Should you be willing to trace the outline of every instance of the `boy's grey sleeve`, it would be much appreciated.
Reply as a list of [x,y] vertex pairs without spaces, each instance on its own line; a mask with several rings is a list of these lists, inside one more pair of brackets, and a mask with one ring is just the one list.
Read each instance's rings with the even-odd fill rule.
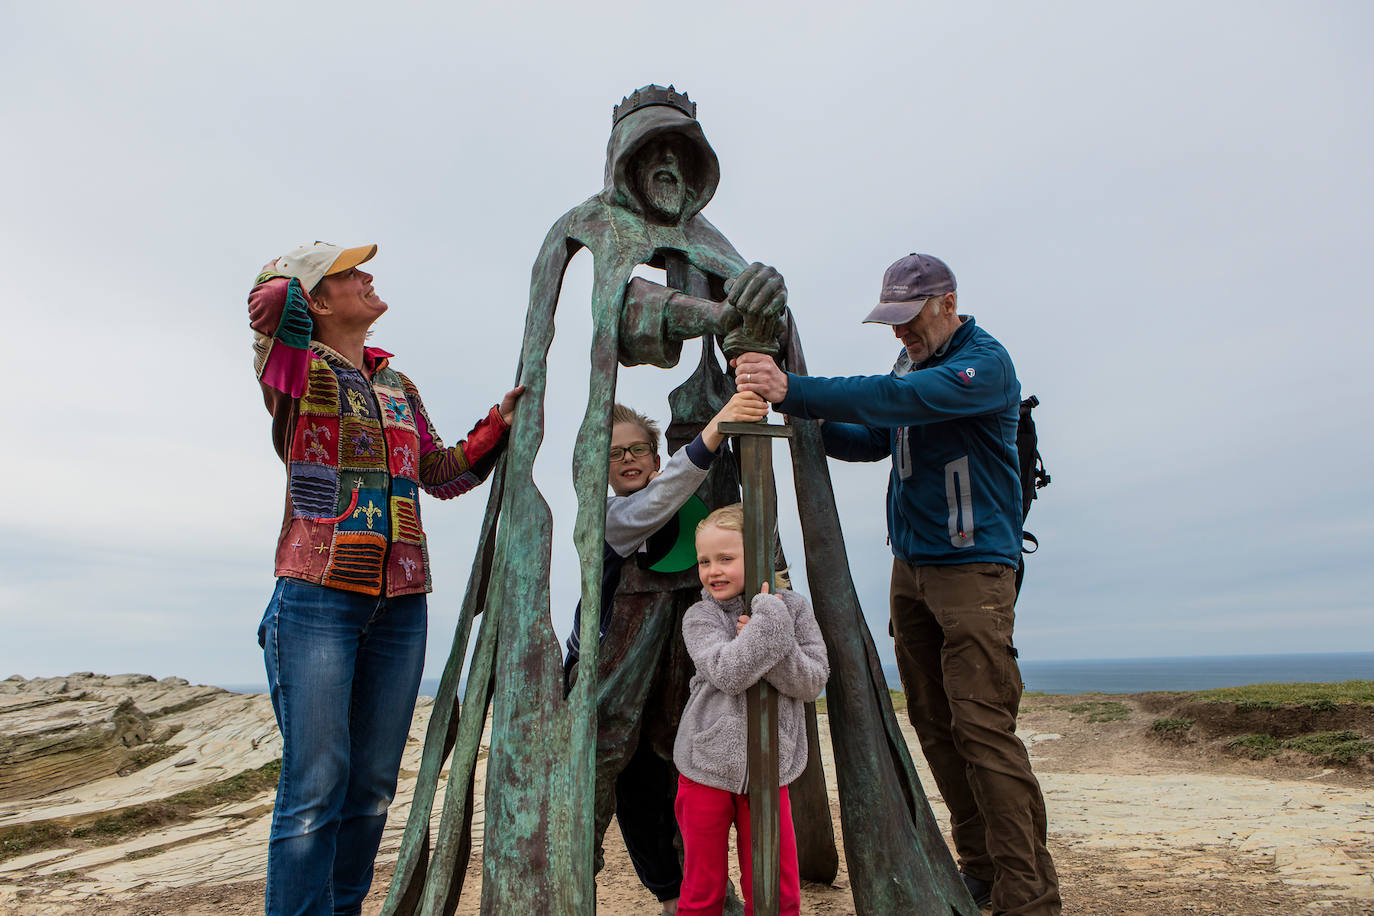
[[809,602],[802,596],[788,589],[777,593],[794,619],[795,640],[783,656],[765,675],[766,679],[783,694],[808,702],[815,700],[825,687],[829,676],[828,656],[822,635]]
[[709,601],[702,601],[688,610],[684,617],[683,628],[684,641],[698,673],[705,677],[712,685],[727,695],[741,694],[760,679],[782,658],[794,641],[792,618],[783,604],[775,595],[759,595],[754,598],[749,624],[737,635],[733,634],[734,621],[725,621],[719,606]]
[[705,480],[710,466],[700,467],[690,457],[688,447],[683,447],[670,457],[658,475],[638,491],[628,496],[611,496],[607,503],[605,533],[606,542],[619,556],[627,557],[671,518]]

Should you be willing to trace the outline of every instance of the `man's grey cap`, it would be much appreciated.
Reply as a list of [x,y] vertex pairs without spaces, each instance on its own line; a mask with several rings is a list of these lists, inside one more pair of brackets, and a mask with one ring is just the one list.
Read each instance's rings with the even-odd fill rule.
[[896,326],[912,321],[923,307],[926,299],[956,290],[956,282],[951,270],[943,261],[930,255],[911,253],[892,264],[885,273],[879,303],[864,320],[865,323],[879,323]]

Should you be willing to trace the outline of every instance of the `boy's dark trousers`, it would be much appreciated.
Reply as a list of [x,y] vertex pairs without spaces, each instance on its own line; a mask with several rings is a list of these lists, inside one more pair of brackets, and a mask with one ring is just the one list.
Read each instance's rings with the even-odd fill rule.
[[642,884],[661,902],[679,897],[683,876],[676,839],[677,827],[674,810],[678,771],[642,742],[615,782],[616,817],[629,857]]
[[[700,585],[695,569],[669,575],[645,570],[626,562],[615,597],[609,627],[600,645],[597,709],[597,740],[594,869],[599,872],[604,863],[602,840],[613,814],[618,818],[628,851],[643,884],[661,900],[676,899],[682,878],[674,810],[676,771],[671,762],[672,747],[694,669],[681,637],[682,614],[700,597]],[[567,670],[569,687],[576,681],[580,662]]]

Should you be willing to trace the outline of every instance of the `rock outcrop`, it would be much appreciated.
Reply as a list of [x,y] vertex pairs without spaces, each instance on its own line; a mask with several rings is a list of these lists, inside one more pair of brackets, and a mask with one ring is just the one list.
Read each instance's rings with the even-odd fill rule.
[[244,695],[171,677],[160,680],[137,674],[109,676],[83,672],[64,677],[26,679],[15,676],[0,682],[0,828],[43,819],[79,817],[157,800],[261,766],[280,755],[280,744],[269,704],[263,695]]

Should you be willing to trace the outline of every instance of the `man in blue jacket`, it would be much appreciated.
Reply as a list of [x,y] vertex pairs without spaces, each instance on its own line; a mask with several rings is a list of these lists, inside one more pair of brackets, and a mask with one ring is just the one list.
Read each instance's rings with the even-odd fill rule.
[[[1042,794],[1015,726],[1022,686],[1013,640],[1015,576],[1021,549],[1021,492],[1016,442],[1020,388],[1008,351],[969,316],[958,314],[955,276],[939,258],[913,253],[895,262],[885,273],[879,303],[864,321],[891,326],[904,348],[890,374],[823,379],[783,372],[768,355],[744,354],[735,363],[738,389],[758,392],[781,413],[820,420],[827,455],[849,461],[892,459],[887,506],[888,528],[894,558],[890,595],[892,633],[911,720],[949,812],[960,868],[975,900],[1006,916],[1057,916],[1061,910],[1056,871],[1046,847],[1046,815]],[[766,282],[777,272],[752,268],[737,283]]]

